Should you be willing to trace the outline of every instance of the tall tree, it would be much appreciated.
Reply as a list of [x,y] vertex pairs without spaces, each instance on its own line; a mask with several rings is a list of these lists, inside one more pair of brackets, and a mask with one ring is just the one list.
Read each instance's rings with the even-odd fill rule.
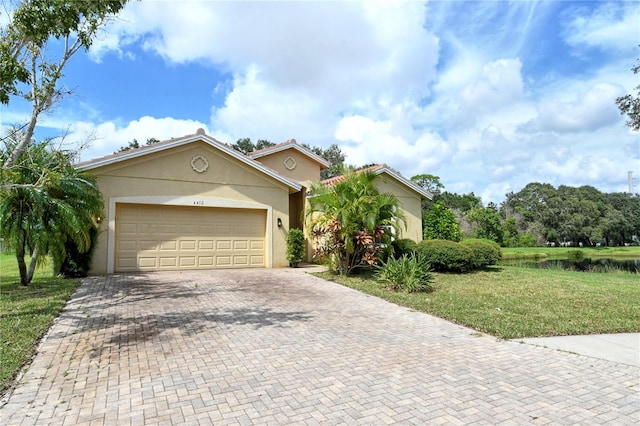
[[308,146],[310,145],[302,144],[307,148],[330,163],[330,166],[326,169],[322,170],[320,178],[322,180],[331,178],[343,174],[345,156],[337,144],[331,144],[327,149],[315,146],[313,147]]
[[[80,50],[89,48],[98,31],[108,19],[120,11],[128,0],[23,0],[10,12],[9,21],[0,28],[0,64],[0,102],[7,105],[13,96],[22,97],[31,103],[31,116],[24,128],[24,135],[3,163],[5,169],[12,167],[31,142],[37,122],[41,114],[49,109],[70,91],[58,86],[67,62]],[[54,38],[58,43],[51,42]]]
[[[64,257],[65,241],[71,239],[82,253],[86,251],[91,243],[90,232],[95,220],[103,213],[103,202],[101,194],[92,175],[78,171],[72,166],[75,153],[53,149],[47,141],[29,145],[18,158],[15,165],[9,172],[12,185],[0,189],[0,234],[15,253],[22,285],[28,285],[32,280],[36,265],[45,255],[50,254],[59,259]],[[4,160],[15,150],[11,143],[0,151],[0,159]],[[30,264],[28,268],[24,259],[27,254],[32,255]]]
[[411,180],[424,188],[433,194],[434,196],[440,194],[441,190],[444,189],[444,185],[441,182],[439,176],[434,175],[430,174],[420,174],[412,177],[411,176]]
[[378,262],[378,257],[383,248],[390,243],[392,235],[399,235],[399,227],[403,225],[405,218],[400,212],[400,202],[393,194],[379,193],[374,184],[377,174],[367,171],[357,173],[350,173],[333,187],[327,187],[318,183],[313,185],[306,216],[309,220],[317,247],[316,255],[330,255],[335,270],[341,274],[351,274],[356,268],[372,266]]
[[442,201],[435,201],[427,211],[423,211],[423,237],[426,239],[441,239],[455,241],[460,241],[462,233],[461,234],[460,226],[456,220],[456,216],[450,209],[446,207]]
[[254,144],[250,138],[241,138],[236,141],[236,143],[231,145],[232,148],[245,154],[249,154],[249,153],[275,145],[276,144],[264,139],[260,139]]
[[[140,145],[136,138],[132,140],[134,141],[131,141],[125,146],[120,147],[118,150],[113,153],[115,154],[121,152],[125,152],[130,150],[139,148],[144,145]],[[153,138],[148,138],[145,144],[145,145],[149,145],[154,144],[159,142],[161,141],[157,139],[152,137]]]
[[[616,102],[622,114],[626,114],[628,118],[626,125],[636,131],[640,130],[640,84],[635,89],[636,94],[628,94],[617,98]],[[640,59],[638,59],[638,64],[631,69],[634,74],[640,74]]]

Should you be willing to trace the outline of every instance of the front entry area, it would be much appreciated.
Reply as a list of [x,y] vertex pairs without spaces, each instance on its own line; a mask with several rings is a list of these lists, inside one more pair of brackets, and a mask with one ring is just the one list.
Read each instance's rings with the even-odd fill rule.
[[193,269],[264,267],[266,256],[266,210],[258,209],[208,207],[200,206],[183,206],[117,203],[116,211],[115,272],[124,272]]

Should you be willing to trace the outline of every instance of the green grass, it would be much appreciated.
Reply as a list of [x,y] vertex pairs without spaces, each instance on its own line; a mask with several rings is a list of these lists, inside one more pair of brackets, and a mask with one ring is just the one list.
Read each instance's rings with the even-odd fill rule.
[[434,273],[433,293],[397,293],[389,290],[369,277],[340,277],[331,273],[323,273],[318,276],[387,300],[391,302],[446,319],[504,339],[545,336],[632,332],[640,332],[640,276],[636,274],[612,274],[582,273],[553,270],[542,270],[512,267],[495,267],[488,270],[465,274],[450,274]]
[[503,260],[521,259],[526,260],[535,260],[540,259],[566,257],[569,251],[581,250],[587,258],[609,257],[622,258],[640,258],[640,246],[632,246],[628,247],[600,247],[596,248],[586,247],[528,247],[502,248],[502,254]]
[[20,286],[16,260],[14,255],[0,254],[0,394],[6,390],[21,367],[30,360],[34,353],[37,342],[49,328],[54,318],[58,316],[64,305],[81,281],[77,279],[68,280],[51,276],[51,266],[45,266],[38,269],[31,285],[27,287]]

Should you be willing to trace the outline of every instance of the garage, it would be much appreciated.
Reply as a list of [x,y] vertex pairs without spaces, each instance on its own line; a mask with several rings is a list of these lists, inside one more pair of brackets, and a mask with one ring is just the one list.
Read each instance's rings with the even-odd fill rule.
[[115,264],[115,272],[124,272],[193,269],[265,267],[266,254],[266,210],[255,209],[118,203],[116,207]]

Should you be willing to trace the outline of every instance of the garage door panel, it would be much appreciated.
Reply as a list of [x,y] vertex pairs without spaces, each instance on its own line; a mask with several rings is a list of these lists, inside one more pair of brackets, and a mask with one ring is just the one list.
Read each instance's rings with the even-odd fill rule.
[[265,267],[265,254],[266,214],[265,210],[213,208],[124,204],[118,204],[116,214],[116,258],[115,267],[117,271],[132,271],[166,269],[227,267]]

